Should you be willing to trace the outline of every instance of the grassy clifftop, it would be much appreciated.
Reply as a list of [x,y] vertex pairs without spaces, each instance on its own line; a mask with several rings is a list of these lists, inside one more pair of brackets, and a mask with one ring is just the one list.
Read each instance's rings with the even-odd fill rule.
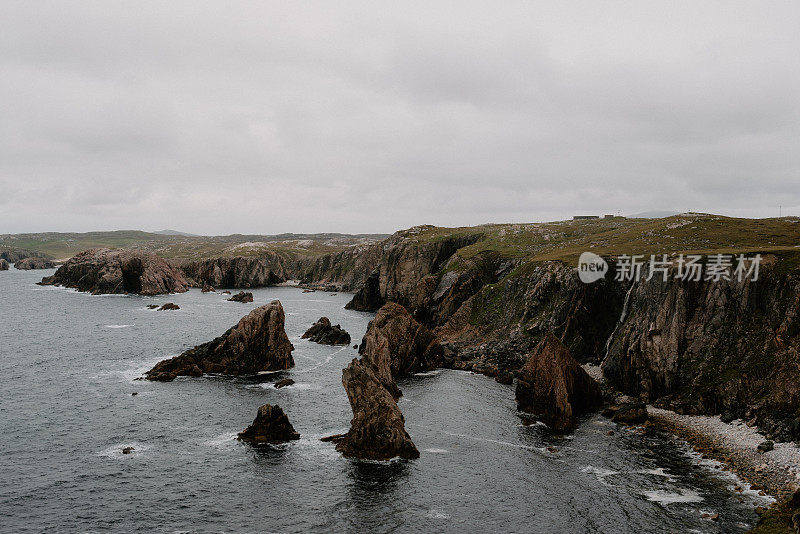
[[511,258],[525,258],[532,261],[555,260],[574,262],[583,251],[591,251],[601,255],[635,254],[688,253],[708,254],[712,253],[800,251],[800,218],[792,217],[765,219],[746,219],[707,214],[682,214],[661,219],[631,219],[620,217],[604,219],[521,224],[501,224],[459,228],[417,227],[401,232],[405,239],[421,243],[441,239],[457,234],[480,234],[484,237],[474,244],[460,250],[458,255],[467,258],[487,250]]

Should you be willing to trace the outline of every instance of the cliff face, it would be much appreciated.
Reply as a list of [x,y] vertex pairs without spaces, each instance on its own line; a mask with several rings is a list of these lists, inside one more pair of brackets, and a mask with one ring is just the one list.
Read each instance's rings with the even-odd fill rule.
[[182,273],[154,253],[132,250],[91,249],[79,253],[61,266],[54,275],[43,279],[40,285],[59,285],[97,294],[108,293],[132,293],[146,295],[186,292],[188,284]]
[[376,269],[383,253],[383,243],[377,243],[368,245],[360,245],[337,253],[324,255],[316,258],[302,259],[295,262],[292,267],[292,278],[299,280],[302,285],[327,287],[331,286],[340,291],[356,291],[365,285],[368,276]]
[[276,253],[267,253],[258,257],[226,257],[187,262],[181,265],[181,269],[188,279],[193,287],[211,286],[217,288],[247,288],[260,287],[277,284],[286,280],[288,276],[286,261],[283,257]]
[[758,281],[663,281],[658,277],[636,283],[631,290],[627,314],[611,340],[602,368],[607,379],[625,392],[680,412],[692,414],[729,412],[757,423],[780,439],[800,438],[800,273],[785,269],[786,265],[774,257],[767,256]]
[[[404,232],[400,232],[383,242],[383,252],[377,267],[373,272],[372,285],[368,285],[355,296],[347,308],[365,311],[375,311],[385,302],[396,302],[408,309],[414,316],[423,311],[423,301],[427,295],[435,290],[437,281],[435,276],[458,249],[473,244],[482,238],[482,234],[476,233],[447,235],[437,239],[418,242],[414,239],[416,228]],[[369,297],[362,292],[371,292]]]
[[147,380],[170,381],[179,376],[200,376],[205,373],[217,373],[231,375],[243,375],[256,374],[262,371],[275,371],[288,369],[294,366],[292,355],[293,347],[285,333],[285,314],[280,301],[276,300],[267,305],[256,308],[220,337],[191,349],[176,357],[159,362],[155,367],[146,373]]
[[51,261],[45,258],[37,257],[30,257],[19,260],[14,264],[15,268],[19,270],[53,269],[56,265]]

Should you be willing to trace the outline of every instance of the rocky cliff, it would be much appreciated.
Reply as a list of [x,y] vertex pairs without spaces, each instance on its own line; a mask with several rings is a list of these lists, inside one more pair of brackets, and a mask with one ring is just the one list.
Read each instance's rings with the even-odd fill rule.
[[292,278],[306,286],[330,288],[339,291],[356,291],[364,285],[368,276],[376,269],[383,253],[383,243],[372,244],[355,246],[343,251],[314,258],[305,258],[295,261],[292,267]]
[[141,251],[118,249],[90,249],[76,255],[61,266],[54,275],[43,279],[40,285],[59,285],[97,294],[108,293],[132,293],[146,295],[183,292],[187,290],[188,284],[183,274],[154,253]]
[[193,287],[201,287],[208,286],[216,288],[248,288],[270,286],[287,280],[287,271],[286,260],[278,253],[265,253],[257,257],[225,257],[186,262],[179,266]]
[[17,261],[14,265],[17,270],[26,270],[49,269],[55,268],[55,263],[54,263],[48,259],[40,257],[29,257]]
[[631,289],[627,312],[611,340],[602,367],[605,375],[611,383],[627,393],[683,413],[696,414],[730,412],[736,416],[757,423],[776,439],[800,439],[800,288],[800,273],[793,266],[795,258],[766,255],[758,280],[680,281],[671,276],[666,283],[659,277],[635,283]]
[[221,336],[209,342],[197,346],[176,357],[159,362],[155,367],[146,373],[146,379],[157,381],[170,381],[179,376],[200,376],[206,373],[216,373],[230,375],[252,375],[264,371],[275,371],[289,369],[295,365],[291,354],[293,347],[285,333],[285,314],[280,302],[276,300],[267,305],[256,308]]

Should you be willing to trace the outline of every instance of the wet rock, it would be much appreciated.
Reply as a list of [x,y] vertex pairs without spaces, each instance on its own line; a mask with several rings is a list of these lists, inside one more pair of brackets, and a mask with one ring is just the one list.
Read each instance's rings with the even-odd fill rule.
[[774,450],[774,442],[769,440],[768,440],[761,443],[757,446],[757,451],[760,453],[765,453]]
[[232,294],[231,293],[230,291],[224,290],[226,291],[222,291],[221,294],[228,295]]
[[721,414],[720,418],[721,422],[728,424],[732,423],[733,421],[737,419],[736,415],[732,412],[728,411]]
[[579,416],[602,404],[602,395],[599,385],[592,379],[557,338],[551,334],[547,334],[530,356],[527,362],[519,372],[516,390],[516,397],[519,410],[540,415],[543,422],[557,432],[569,431],[575,427]]
[[360,345],[359,352],[364,362],[392,394],[397,399],[402,393],[394,381],[398,378],[414,373],[433,370],[442,363],[443,349],[432,332],[412,318],[404,307],[395,303],[388,303],[379,310],[374,319],[370,322],[366,333]]
[[253,294],[249,292],[241,292],[241,290],[238,294],[234,295],[227,300],[229,301],[245,303],[249,303],[253,302]]
[[639,424],[643,423],[647,420],[648,416],[647,408],[645,404],[640,402],[634,402],[620,405],[612,417],[612,421],[625,424]]
[[189,286],[182,273],[155,254],[143,251],[119,249],[114,250],[101,248],[84,251],[76,255],[61,266],[54,275],[43,279],[40,285],[59,285],[97,294],[129,293],[147,295],[186,292]]
[[122,454],[131,454],[135,449],[134,447],[128,446],[121,449]]
[[148,307],[146,308],[153,310],[153,309],[157,309],[160,307],[156,304],[151,304],[146,306]]
[[344,439],[346,436],[346,434],[337,434],[333,435],[320,438],[320,441],[325,442],[330,442],[337,443]]
[[252,375],[264,371],[275,371],[289,369],[295,365],[291,354],[293,347],[284,330],[285,314],[280,302],[276,300],[267,305],[256,308],[220,337],[191,349],[176,357],[160,362],[145,375],[148,380],[169,381],[179,376],[199,376],[205,373],[214,373],[230,375]]
[[238,434],[238,439],[244,441],[258,444],[269,443],[278,443],[300,439],[300,435],[295,430],[292,426],[287,416],[278,405],[273,406],[269,404],[265,404],[260,407],[256,417],[252,424],[244,431]]
[[345,345],[350,343],[351,339],[350,335],[338,325],[332,326],[330,320],[326,317],[321,317],[318,321],[311,326],[301,337],[303,339],[309,339],[313,342],[330,345]]
[[48,269],[55,268],[55,264],[51,261],[45,258],[37,257],[30,257],[22,259],[14,264],[15,268],[19,270],[25,270]]
[[285,387],[293,385],[295,382],[293,379],[289,378],[285,378],[275,383],[274,387],[279,389]]
[[137,396],[138,394],[138,392],[132,392],[131,395],[133,396]]
[[358,349],[359,345],[358,347],[358,344],[354,344],[356,345],[353,345],[353,349]]
[[510,372],[506,371],[498,371],[495,377],[495,381],[505,385],[509,385],[513,384],[514,375]]
[[0,271],[10,270],[9,269],[9,263],[4,259],[0,259]]
[[158,311],[179,310],[180,308],[179,306],[173,303],[166,303],[159,308],[158,307]]
[[204,284],[201,291],[202,293],[206,293],[215,292],[215,288],[213,286],[206,284]]
[[336,444],[336,450],[348,457],[375,460],[386,460],[396,457],[410,459],[419,457],[419,452],[405,429],[403,416],[392,395],[368,366],[358,359],[354,359],[343,372],[342,382],[347,393],[353,413],[350,431]]

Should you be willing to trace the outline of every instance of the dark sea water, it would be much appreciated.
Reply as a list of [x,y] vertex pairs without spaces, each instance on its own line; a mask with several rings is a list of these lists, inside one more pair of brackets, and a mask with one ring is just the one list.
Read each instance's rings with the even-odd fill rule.
[[[544,426],[524,426],[515,410],[513,389],[479,375],[445,369],[399,382],[404,394],[400,402],[411,435],[422,455],[416,461],[362,462],[345,459],[319,437],[348,430],[351,413],[341,382],[341,370],[357,353],[351,348],[319,346],[298,337],[323,314],[347,329],[358,343],[372,315],[344,310],[349,294],[304,293],[294,288],[255,289],[255,304],[226,303],[224,295],[197,291],[163,297],[95,296],[34,284],[52,271],[11,271],[0,274],[0,530],[4,532],[537,532],[545,533],[742,532],[755,522],[756,496],[732,493],[733,478],[715,468],[697,465],[681,444],[662,434],[642,434],[617,428],[598,416],[587,419],[573,437],[552,437]],[[258,379],[189,378],[161,384],[134,380],[158,361],[220,335],[254,307],[279,298],[287,313],[286,330],[295,347],[295,369]],[[265,402],[282,406],[302,438],[288,445],[259,449],[234,440]],[[146,305],[172,301],[181,306],[180,311],[150,311]],[[275,390],[273,382],[288,375],[296,385]],[[701,513],[720,513],[718,523],[701,518]],[[125,445],[136,448],[130,456],[120,453]]]

